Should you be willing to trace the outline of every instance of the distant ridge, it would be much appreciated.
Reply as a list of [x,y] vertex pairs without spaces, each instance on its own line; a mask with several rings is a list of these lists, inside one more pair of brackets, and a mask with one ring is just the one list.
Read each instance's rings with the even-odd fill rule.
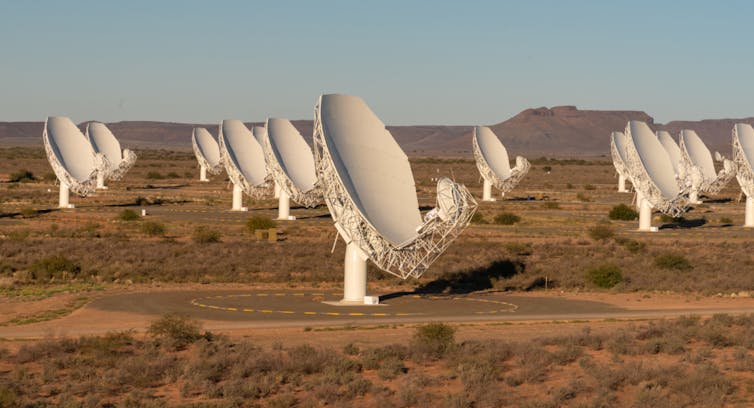
[[[527,109],[505,121],[489,126],[501,139],[512,155],[564,157],[579,157],[605,155],[609,153],[609,134],[615,130],[623,130],[628,120],[640,120],[648,123],[652,129],[668,130],[675,138],[683,128],[694,129],[710,148],[729,156],[731,132],[734,123],[741,122],[754,124],[754,117],[739,119],[713,119],[698,121],[673,121],[666,124],[656,124],[651,116],[641,111],[618,111],[580,110],[573,106],[558,106],[550,108],[544,107]],[[471,156],[471,126],[450,126],[418,125],[414,126],[387,126],[407,154],[415,156]],[[126,121],[107,124],[125,148],[165,148],[191,150],[190,130],[197,126],[205,127],[216,137],[218,124],[195,124],[148,121]],[[44,122],[0,122],[0,147],[19,145],[42,145],[41,135]],[[310,143],[313,125],[312,120],[293,120],[293,124]],[[262,123],[256,122],[246,124],[251,127]],[[78,125],[83,129],[87,122]]]

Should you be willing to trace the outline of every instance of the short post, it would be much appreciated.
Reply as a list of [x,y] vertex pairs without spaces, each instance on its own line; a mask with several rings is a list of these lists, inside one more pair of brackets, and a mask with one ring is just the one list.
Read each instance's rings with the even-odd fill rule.
[[231,211],[247,211],[247,208],[242,206],[243,200],[243,191],[241,187],[235,184],[233,186],[232,207]]
[[659,230],[655,227],[651,227],[652,217],[652,208],[650,203],[646,199],[642,197],[640,205],[639,224],[639,231],[650,232],[656,232]]
[[200,166],[200,181],[204,182],[208,182],[209,180],[207,176],[207,168],[204,166]]
[[74,208],[74,206],[69,202],[70,192],[69,186],[61,181],[59,191],[59,208]]
[[290,216],[290,199],[288,194],[285,189],[280,189],[279,200],[279,209],[278,220],[295,220],[296,217]]

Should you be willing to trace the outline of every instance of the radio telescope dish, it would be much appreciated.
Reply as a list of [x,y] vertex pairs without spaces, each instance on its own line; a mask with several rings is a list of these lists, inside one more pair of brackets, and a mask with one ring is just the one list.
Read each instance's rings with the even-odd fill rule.
[[275,184],[281,187],[279,199],[279,219],[283,220],[296,219],[290,216],[290,199],[306,207],[313,207],[322,201],[322,191],[318,183],[314,159],[312,150],[298,131],[288,119],[278,118],[268,118],[266,124],[267,133],[265,132],[262,144],[269,172]]
[[209,132],[204,128],[194,128],[192,131],[192,144],[195,155],[200,166],[200,181],[208,182],[207,173],[216,175],[220,173],[222,169],[221,157],[218,144]]
[[732,138],[733,148],[732,156],[737,171],[736,177],[741,189],[746,196],[745,219],[744,227],[754,227],[754,129],[751,125],[743,123],[739,123],[733,126]]
[[[262,126],[253,126],[252,129],[252,133],[257,141],[264,150],[268,139],[267,134],[267,129]],[[274,198],[279,199],[281,186],[273,179],[274,185]],[[265,167],[268,174],[271,174],[270,168],[267,155],[265,150]]]
[[503,197],[506,192],[511,190],[517,185],[530,169],[530,163],[523,156],[516,156],[516,164],[514,168],[510,167],[509,157],[506,149],[495,134],[488,127],[482,126],[476,126],[473,131],[473,139],[472,137],[473,150],[478,169],[484,180],[483,195],[483,201],[496,201],[491,196],[491,189],[493,185],[501,191]]
[[611,135],[611,154],[613,161],[613,163],[619,178],[618,187],[618,192],[629,192],[625,186],[626,179],[630,181],[630,173],[629,173],[625,163],[625,143],[626,145],[625,136],[622,132],[613,131]]
[[698,191],[714,194],[720,191],[736,174],[736,167],[733,161],[719,157],[723,163],[723,169],[718,173],[715,169],[712,154],[695,131],[686,129],[681,131],[679,138],[679,144],[683,160],[688,163],[687,166],[695,166],[700,169],[701,181]]
[[85,197],[95,191],[97,174],[103,168],[108,166],[107,159],[101,154],[95,152],[92,146],[74,123],[68,117],[48,117],[45,122],[44,130],[42,135],[46,153],[51,166],[60,183],[59,196],[59,208],[75,208],[69,202],[70,190],[80,196]]
[[371,259],[374,264],[384,271],[404,279],[420,276],[468,224],[476,208],[476,202],[465,187],[443,177],[438,183],[437,206],[423,217],[419,211],[415,184],[408,158],[379,119],[359,97],[345,95],[332,94],[321,96],[315,108],[314,123],[314,147],[316,168],[324,190],[324,198],[339,233],[346,243],[344,296],[343,302],[365,303],[370,298],[366,298],[366,260]]
[[245,193],[253,198],[261,198],[270,190],[262,147],[253,136],[251,131],[239,120],[223,120],[220,125],[219,136],[219,148],[222,162],[233,185],[233,198],[232,211],[245,211],[248,209],[242,206],[242,194]]
[[631,180],[637,193],[637,204],[640,209],[639,231],[657,231],[656,227],[651,226],[652,206],[665,214],[676,217],[686,211],[687,191],[681,188],[678,184],[670,157],[658,139],[646,123],[633,120],[628,122],[625,130],[626,142],[626,165],[631,175]]
[[121,150],[120,144],[113,134],[105,124],[98,122],[90,122],[86,128],[85,135],[91,144],[95,152],[103,154],[107,161],[109,166],[98,173],[97,180],[97,188],[105,189],[107,188],[104,184],[105,179],[110,180],[120,180],[123,176],[135,163],[137,157],[135,153],[128,149]]
[[656,132],[657,137],[669,155],[677,181],[681,187],[685,186],[689,187],[689,202],[697,204],[702,203],[698,199],[698,193],[702,180],[701,170],[693,165],[690,161],[685,160],[678,145],[668,132],[660,130]]

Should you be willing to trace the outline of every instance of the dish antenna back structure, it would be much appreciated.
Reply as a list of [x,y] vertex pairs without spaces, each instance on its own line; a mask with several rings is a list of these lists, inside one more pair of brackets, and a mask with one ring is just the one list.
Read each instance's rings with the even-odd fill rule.
[[266,122],[266,130],[262,143],[268,170],[276,186],[280,186],[278,220],[292,220],[296,218],[290,215],[290,199],[306,207],[313,207],[322,202],[322,191],[318,182],[313,154],[311,149],[298,131],[288,119],[278,118],[269,118]]
[[743,123],[739,123],[733,126],[732,136],[733,152],[732,151],[733,160],[737,169],[736,177],[741,189],[746,196],[745,219],[744,227],[754,227],[754,129],[751,125]]
[[671,159],[671,163],[678,183],[683,187],[687,188],[689,192],[689,202],[697,204],[701,203],[698,198],[699,189],[702,182],[702,174],[700,169],[692,164],[690,161],[684,160],[682,152],[678,145],[668,132],[660,130],[656,132],[657,137],[660,142]]
[[263,149],[254,137],[251,131],[239,120],[222,120],[219,130],[219,146],[221,161],[225,166],[226,171],[233,185],[232,211],[244,211],[248,209],[242,206],[243,192],[253,198],[261,198],[268,193],[270,187],[268,181]]
[[[736,174],[736,166],[733,161],[720,157],[719,161],[723,161],[723,167],[719,173],[715,170],[712,154],[696,132],[692,130],[685,129],[680,132],[679,139],[679,145],[683,161],[687,163],[686,167],[695,167],[699,169],[701,179],[698,187],[698,191],[714,194],[720,191]],[[695,191],[692,190],[690,200],[696,199],[695,195]]]
[[361,98],[353,96],[330,94],[321,96],[315,108],[314,123],[314,148],[317,171],[323,186],[324,198],[339,233],[346,243],[343,303],[368,303],[373,297],[366,297],[366,262],[368,258],[382,270],[401,278],[419,277],[465,228],[476,209],[476,202],[465,187],[445,178],[439,180],[437,186],[437,206],[423,217],[419,211],[415,184],[408,159],[385,126]]
[[48,117],[45,122],[44,130],[42,135],[46,153],[51,166],[60,183],[59,196],[59,208],[75,208],[69,202],[70,190],[80,196],[85,197],[95,191],[97,175],[100,169],[108,167],[107,161],[103,155],[95,152],[92,146],[76,125],[68,117]]
[[492,197],[491,190],[493,185],[502,192],[502,197],[507,192],[513,189],[521,180],[526,175],[530,168],[530,163],[523,156],[516,156],[516,164],[514,168],[510,167],[509,157],[506,149],[492,130],[484,126],[476,126],[473,131],[473,150],[477,166],[480,173],[484,180],[483,195],[483,201],[496,201]]
[[652,207],[675,218],[686,211],[687,191],[680,186],[676,178],[671,159],[658,139],[646,123],[632,120],[628,122],[625,130],[626,142],[626,166],[630,174],[631,181],[637,193],[637,204],[640,208],[639,231],[657,231],[656,227],[651,227]]
[[[266,127],[260,126],[253,126],[252,129],[252,133],[254,137],[263,149],[263,152],[268,139]],[[277,182],[273,180],[274,184],[274,198],[280,198],[280,191],[281,187]],[[265,165],[266,171],[269,175],[271,173],[267,155],[265,150]]]
[[200,181],[208,182],[207,172],[216,175],[220,173],[222,169],[221,157],[218,144],[209,132],[204,128],[193,128],[192,133],[192,144],[195,155],[200,166]]
[[630,180],[629,172],[626,166],[625,149],[626,142],[625,135],[621,132],[614,131],[611,135],[611,154],[614,166],[619,177],[618,186],[618,192],[630,192],[626,189],[625,184],[626,180]]
[[128,149],[121,150],[120,143],[105,124],[98,122],[90,122],[86,128],[85,135],[95,152],[103,154],[107,160],[108,166],[98,173],[96,188],[103,189],[107,188],[104,184],[105,180],[120,180],[127,171],[134,165],[137,158],[136,154],[132,151]]

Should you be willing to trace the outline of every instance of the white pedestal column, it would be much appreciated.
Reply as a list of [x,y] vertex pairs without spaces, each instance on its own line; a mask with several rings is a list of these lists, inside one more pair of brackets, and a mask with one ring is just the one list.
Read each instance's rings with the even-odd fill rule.
[[74,208],[74,205],[69,203],[70,192],[69,188],[66,184],[61,182],[59,192],[59,208]]
[[746,200],[745,215],[745,222],[744,227],[754,227],[754,197],[747,196]]
[[639,231],[650,232],[657,232],[659,228],[651,226],[652,218],[652,208],[650,204],[647,200],[642,197],[640,205],[639,214]]
[[107,188],[104,183],[105,183],[104,174],[103,172],[98,172],[96,182],[96,189],[107,189]]
[[482,200],[485,201],[496,201],[496,199],[492,197],[492,183],[486,179],[484,179],[483,190],[483,196]]
[[625,185],[626,183],[626,179],[624,176],[620,175],[619,174],[618,187],[618,192],[628,192]]
[[279,211],[278,220],[293,220],[297,219],[293,216],[290,216],[290,201],[289,197],[287,193],[284,189],[281,188],[279,198]]
[[342,302],[355,303],[364,304],[364,299],[366,295],[367,285],[367,258],[356,244],[352,242],[347,244],[344,263],[344,296]]
[[274,184],[274,198],[280,198],[281,196],[281,190],[282,190],[280,186],[276,181]]
[[209,180],[207,177],[207,171],[206,167],[202,166],[200,168],[200,181],[204,182],[208,182]]
[[232,207],[231,211],[247,211],[247,208],[242,206],[243,200],[243,191],[241,187],[234,184],[233,186]]
[[693,204],[700,204],[702,203],[700,199],[699,201],[698,194],[698,190],[694,189],[692,189],[689,194],[689,202]]

